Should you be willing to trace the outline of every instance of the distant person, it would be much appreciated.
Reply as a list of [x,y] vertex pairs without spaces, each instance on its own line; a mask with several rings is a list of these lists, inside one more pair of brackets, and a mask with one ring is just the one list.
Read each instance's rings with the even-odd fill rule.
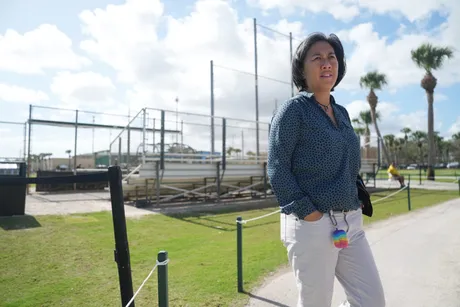
[[395,162],[392,162],[389,167],[387,171],[394,179],[399,181],[400,185],[401,188],[405,187],[404,178],[404,176],[400,174],[396,166]]
[[270,132],[268,154],[268,175],[281,209],[281,239],[287,250],[287,255],[297,283],[298,293],[298,307],[329,307],[333,296],[334,276],[338,279],[344,288],[348,300],[341,306],[362,307],[385,307],[384,292],[374,258],[362,227],[363,223],[362,211],[356,184],[360,168],[360,145],[346,109],[337,103],[331,93],[344,77],[346,69],[343,47],[338,37],[332,34],[328,37],[321,33],[314,33],[301,42],[293,56],[292,67],[292,76],[299,93],[282,104],[273,117]]

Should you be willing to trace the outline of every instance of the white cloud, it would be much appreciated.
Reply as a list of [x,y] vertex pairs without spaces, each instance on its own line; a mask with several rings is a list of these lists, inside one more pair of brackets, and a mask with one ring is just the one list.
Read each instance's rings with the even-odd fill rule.
[[[163,61],[155,58],[159,56],[162,48],[158,44],[158,30],[157,26],[161,20],[163,12],[163,4],[158,0],[127,0],[125,4],[119,5],[108,5],[105,9],[85,10],[79,16],[82,23],[83,33],[88,35],[89,39],[85,40],[80,43],[80,47],[94,57],[108,64],[117,70],[120,79],[124,81],[134,81],[136,72],[141,73],[146,72],[150,69],[158,73],[162,73],[162,68],[157,65],[151,66],[157,61],[160,65]],[[161,57],[168,56],[164,52]]]
[[43,101],[49,100],[48,96],[44,91],[30,89],[15,85],[5,84],[0,84],[0,101],[10,102],[29,103],[39,103]]
[[[411,58],[410,51],[425,42],[431,42],[437,45],[453,47],[455,51],[454,59],[448,61],[441,70],[433,72],[438,79],[438,87],[449,86],[460,81],[460,73],[458,69],[460,65],[460,37],[460,2],[456,0],[434,0],[410,1],[390,0],[386,1],[378,0],[359,0],[355,1],[343,0],[314,0],[310,1],[294,0],[287,1],[275,0],[248,0],[248,2],[265,10],[273,9],[294,11],[304,9],[315,13],[322,12],[329,12],[337,19],[347,20],[352,15],[348,12],[362,13],[366,8],[374,13],[404,16],[408,20],[422,25],[433,12],[439,12],[448,16],[447,21],[441,27],[427,30],[423,27],[411,32],[404,26],[399,27],[397,40],[389,41],[388,37],[382,36],[376,31],[371,23],[360,24],[350,29],[339,31],[338,36],[345,42],[350,43],[353,47],[353,51],[347,50],[347,56],[348,72],[340,87],[350,91],[359,88],[359,78],[367,72],[376,69],[388,75],[389,83],[389,91],[393,92],[408,85],[420,84],[424,72],[414,64]],[[352,10],[338,9],[342,7],[354,8]],[[337,11],[343,13],[341,17]]]
[[[226,1],[197,1],[190,16],[178,19],[163,14],[163,6],[158,1],[131,0],[122,5],[111,5],[104,10],[84,11],[80,16],[87,39],[81,43],[81,48],[93,56],[102,60],[117,71],[119,80],[126,82],[131,86],[128,96],[131,106],[148,106],[159,108],[175,109],[174,100],[176,96],[180,99],[179,110],[208,113],[210,102],[210,60],[214,60],[214,70],[216,115],[224,115],[254,119],[254,77],[222,68],[222,66],[252,73],[254,69],[253,33],[252,18],[239,22],[237,12]],[[289,82],[289,41],[284,37],[260,34],[258,42],[259,74],[272,77]],[[259,83],[260,118],[271,114],[275,99],[282,101],[290,96],[290,84],[277,83],[260,78]],[[290,24],[286,21],[280,21],[276,26],[285,31],[289,30],[296,34],[304,31],[298,22]],[[157,34],[160,28],[168,30],[164,37],[159,38]],[[248,109],[248,112],[241,113],[241,109]]]
[[455,0],[427,0],[411,1],[389,0],[384,1],[378,0],[312,0],[308,1],[298,0],[247,0],[248,4],[258,7],[265,11],[274,9],[278,9],[281,14],[291,14],[300,10],[309,11],[313,13],[318,13],[325,12],[330,14],[336,19],[347,21],[361,13],[363,9],[368,9],[371,13],[382,14],[391,14],[397,16],[403,16],[412,22],[427,18],[435,11],[439,10],[443,12],[447,12]]
[[[450,98],[446,95],[435,91],[434,96],[434,100],[436,103],[446,101],[450,100],[448,99]],[[420,101],[426,102],[427,99],[426,94],[424,94],[420,96]]]
[[382,1],[376,0],[358,0],[358,3],[361,8],[369,9],[372,13],[383,14],[390,13],[402,15],[412,22],[429,17],[434,11],[440,11],[445,12],[457,0],[427,0],[411,1],[389,0]]
[[[411,50],[416,48],[421,44],[425,42],[431,42],[437,45],[444,46],[451,46],[454,42],[460,48],[460,40],[455,41],[439,38],[443,36],[436,36],[425,34],[405,34],[390,43],[387,37],[381,37],[374,29],[372,23],[365,23],[354,27],[350,30],[342,31],[339,34],[342,39],[353,44],[354,48],[353,52],[348,56],[347,65],[348,71],[340,87],[347,89],[356,89],[359,85],[359,78],[367,72],[375,69],[387,75],[388,79],[388,87],[390,91],[403,88],[409,85],[419,85],[420,81],[423,77],[424,71],[416,66],[411,58]],[[444,87],[460,82],[460,74],[456,68],[460,65],[460,55],[456,51],[454,59],[446,61],[444,67],[434,73],[438,80],[438,87]],[[450,32],[450,25],[448,28]]]
[[313,0],[309,1],[297,0],[247,0],[248,4],[258,7],[265,11],[276,9],[278,9],[282,15],[292,14],[296,12],[298,13],[298,8],[304,12],[307,11],[314,13],[319,13],[326,12],[331,14],[336,19],[346,21],[350,21],[351,19],[359,14],[359,7],[352,1],[330,0]]
[[[427,130],[427,114],[425,110],[416,110],[407,114],[401,113],[400,109],[396,103],[383,101],[378,103],[377,109],[380,114],[380,119],[378,122],[379,128],[382,134],[393,134],[399,137],[402,137],[401,128],[407,127],[414,131],[418,130],[425,131]],[[369,104],[363,100],[356,100],[345,106],[346,107],[351,119],[358,118],[360,112],[364,110],[369,110]],[[376,137],[375,131],[372,124],[371,126],[371,134],[373,138]]]
[[43,74],[46,69],[69,69],[76,70],[91,63],[88,59],[77,55],[73,52],[71,39],[54,25],[43,24],[31,31],[21,34],[14,30],[8,29],[4,35],[0,35],[0,70],[9,71],[24,74]]
[[68,72],[60,72],[54,77],[50,86],[51,91],[59,98],[59,101],[68,107],[76,108],[77,107],[86,107],[96,111],[106,107],[108,103],[111,103],[112,95],[116,89],[110,78],[106,77],[94,72],[89,71],[85,72],[74,73]]
[[[111,80],[94,72],[73,73],[68,71],[59,73],[52,79],[51,90],[62,103],[73,108],[87,105],[87,109],[110,109],[112,113],[126,113],[130,108],[132,116],[144,107],[174,110],[176,106],[174,99],[179,96],[179,110],[204,114],[210,113],[210,60],[214,60],[215,110],[216,115],[255,120],[254,76],[227,70],[221,66],[254,73],[253,20],[249,19],[242,20],[231,1],[203,0],[197,1],[189,15],[177,19],[165,13],[161,0],[127,0],[125,4],[108,6],[102,9],[84,10],[79,16],[85,37],[78,46],[93,61],[101,61],[115,71],[114,80],[122,84],[116,88]],[[359,88],[359,78],[371,69],[377,69],[387,74],[390,82],[386,91],[393,92],[413,83],[419,85],[424,72],[413,64],[410,58],[410,50],[427,41],[460,48],[460,10],[453,0],[424,0],[417,2],[410,0],[407,4],[400,1],[352,0],[303,1],[297,0],[252,0],[251,2],[267,11],[274,9],[289,11],[329,12],[338,19],[346,21],[360,12],[358,6],[380,13],[388,12],[422,23],[430,11],[445,7],[449,8],[449,19],[440,28],[427,32],[401,27],[395,40],[391,41],[377,33],[372,24],[364,23],[347,30],[339,32],[339,36],[354,48],[347,51],[348,73],[340,88],[352,92]],[[40,73],[49,68],[71,70],[80,69],[90,61],[72,52],[72,41],[54,26],[44,25],[21,36],[9,29],[8,35],[0,38],[0,47],[7,37],[22,37],[27,50],[37,49],[41,55],[37,58],[29,54],[23,64],[11,64],[20,47],[11,47],[7,53],[1,51],[0,68],[26,73]],[[259,118],[268,122],[276,101],[280,103],[290,96],[290,85],[267,80],[263,76],[275,77],[286,82],[290,82],[289,45],[287,38],[259,28],[258,33],[259,103]],[[426,130],[426,112],[421,110],[401,115],[397,104],[382,101],[378,108],[382,115],[381,132],[397,134],[404,125],[415,129]],[[181,115],[178,120],[184,120],[184,142],[204,150],[209,148],[209,127],[202,127],[208,124],[210,118],[198,117],[194,118]],[[456,58],[445,65],[444,69],[435,72],[440,88],[460,81],[460,55],[456,54]],[[283,33],[293,32],[294,37],[303,37],[305,33],[302,23],[282,20],[269,26]],[[232,142],[239,144],[239,136],[244,129],[245,151],[254,149],[255,132],[247,127],[231,129],[227,133],[235,136]],[[351,116],[368,105],[364,100],[348,104]],[[168,112],[166,121],[175,121],[175,114]],[[446,98],[436,90],[435,100],[440,101]],[[265,132],[261,132],[261,142],[266,142]],[[49,34],[46,39],[39,37],[45,32]],[[222,129],[216,125],[216,136]],[[125,93],[114,92],[123,90],[129,88]],[[109,136],[100,143],[114,138]],[[167,128],[174,129],[175,123]],[[260,144],[263,151],[266,144]]]

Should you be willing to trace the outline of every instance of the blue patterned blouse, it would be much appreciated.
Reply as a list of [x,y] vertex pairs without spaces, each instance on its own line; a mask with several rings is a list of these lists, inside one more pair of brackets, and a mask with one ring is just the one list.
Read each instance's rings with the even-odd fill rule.
[[330,210],[354,210],[360,207],[356,183],[357,176],[360,168],[360,146],[358,137],[354,131],[347,111],[343,106],[336,104],[334,99],[331,95],[331,104],[337,123],[337,127],[323,109],[306,92],[301,92],[296,96],[283,103],[273,117],[270,129],[267,171],[273,191],[277,198],[282,213],[289,214],[293,213],[301,219],[317,210],[324,213]]

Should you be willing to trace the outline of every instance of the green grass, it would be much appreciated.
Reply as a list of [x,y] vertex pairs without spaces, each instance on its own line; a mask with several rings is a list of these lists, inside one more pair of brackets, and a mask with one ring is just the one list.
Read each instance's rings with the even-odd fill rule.
[[[120,306],[117,266],[113,259],[114,238],[111,214],[106,212],[63,216],[52,216],[5,218],[0,219],[0,306]],[[169,293],[171,306],[240,306],[247,302],[247,295],[236,293],[236,247],[235,218],[239,215],[246,219],[271,212],[274,208],[261,210],[192,217],[170,217],[158,215],[127,220],[134,287],[135,291],[154,265],[157,252],[163,249],[169,251]],[[249,290],[255,286],[268,274],[287,262],[286,252],[279,238],[279,215],[275,215],[244,225],[244,271],[245,289]],[[366,218],[366,223],[407,212],[407,191],[403,192],[389,199],[375,204],[375,214],[372,219]],[[412,190],[412,208],[417,209],[458,197],[458,191],[428,191]],[[155,273],[136,299],[137,306],[153,306],[157,304]],[[374,201],[387,194],[383,192],[373,196]]]

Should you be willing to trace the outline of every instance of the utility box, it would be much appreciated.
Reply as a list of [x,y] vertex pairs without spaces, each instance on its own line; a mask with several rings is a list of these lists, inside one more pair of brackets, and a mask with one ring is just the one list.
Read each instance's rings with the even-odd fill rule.
[[[26,190],[26,184],[8,184],[8,178],[26,178],[26,163],[22,162],[20,163],[1,163],[2,165],[0,174],[0,178],[3,180],[0,183],[0,216],[4,216],[25,215]],[[4,166],[6,165],[11,165],[10,168]]]

